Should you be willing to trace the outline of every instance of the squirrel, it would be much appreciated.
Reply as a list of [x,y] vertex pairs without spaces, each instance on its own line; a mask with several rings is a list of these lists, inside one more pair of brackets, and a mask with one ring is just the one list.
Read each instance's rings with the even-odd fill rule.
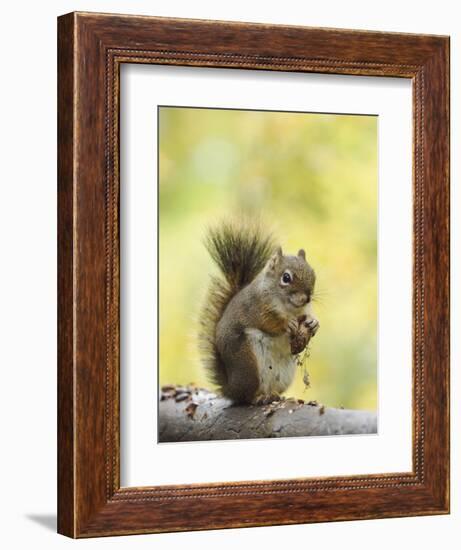
[[313,315],[311,303],[315,284],[315,272],[306,260],[305,250],[300,249],[296,256],[284,255],[280,246],[276,246],[271,236],[263,236],[259,227],[222,223],[208,231],[205,241],[206,248],[221,272],[221,276],[212,277],[206,301],[201,313],[199,337],[204,364],[210,379],[224,397],[230,398],[235,404],[265,404],[281,398],[280,394],[286,390],[293,380],[296,368],[296,355],[302,352],[319,328],[319,322]]

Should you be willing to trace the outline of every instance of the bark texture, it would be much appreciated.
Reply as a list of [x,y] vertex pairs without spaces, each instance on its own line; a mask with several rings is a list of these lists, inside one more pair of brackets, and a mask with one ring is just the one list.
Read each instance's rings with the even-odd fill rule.
[[159,442],[197,441],[278,437],[337,435],[352,434],[370,434],[377,433],[377,413],[367,411],[330,408],[313,401],[305,402],[301,400],[289,399],[258,406],[249,405],[235,406],[230,401],[207,390],[190,386],[164,386],[160,394],[159,411]]

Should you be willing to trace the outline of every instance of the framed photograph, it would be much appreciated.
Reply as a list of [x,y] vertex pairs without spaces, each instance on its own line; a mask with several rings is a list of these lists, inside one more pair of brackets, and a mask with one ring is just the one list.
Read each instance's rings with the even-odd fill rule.
[[449,37],[86,13],[71,13],[58,18],[58,532],[71,537],[85,537],[449,513]]

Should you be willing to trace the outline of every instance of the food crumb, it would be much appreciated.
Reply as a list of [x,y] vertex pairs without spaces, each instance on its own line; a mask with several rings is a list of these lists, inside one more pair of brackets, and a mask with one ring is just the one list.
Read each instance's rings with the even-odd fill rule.
[[197,408],[198,406],[198,404],[194,402],[190,402],[184,410],[189,418],[193,419]]

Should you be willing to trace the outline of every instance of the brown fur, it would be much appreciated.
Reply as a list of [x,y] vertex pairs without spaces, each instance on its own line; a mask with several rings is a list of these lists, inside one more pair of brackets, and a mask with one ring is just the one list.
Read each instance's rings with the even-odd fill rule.
[[[304,251],[300,250],[297,256],[284,256],[280,248],[275,250],[270,239],[261,237],[259,231],[246,227],[237,228],[226,225],[222,230],[214,230],[208,244],[212,256],[223,271],[223,278],[213,278],[201,319],[201,332],[200,337],[205,364],[212,382],[217,385],[222,394],[237,402],[251,402],[260,397],[261,371],[265,366],[258,363],[263,356],[255,354],[249,336],[249,330],[255,330],[272,338],[277,338],[286,334],[290,336],[289,321],[306,316],[304,311],[311,299],[316,276],[305,259]],[[291,279],[290,284],[284,284],[281,278],[288,269]],[[262,339],[270,347],[273,340]],[[289,356],[281,364],[292,355],[287,347]]]

